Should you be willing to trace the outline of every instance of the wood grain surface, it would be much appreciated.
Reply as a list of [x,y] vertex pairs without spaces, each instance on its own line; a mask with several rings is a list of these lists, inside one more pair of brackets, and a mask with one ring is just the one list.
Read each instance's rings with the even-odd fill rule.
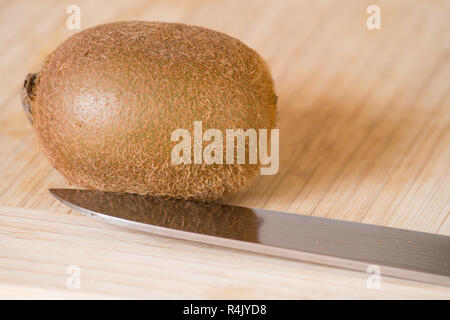
[[[381,276],[381,289],[367,289],[368,274],[290,260],[236,250],[166,238],[133,231],[77,215],[25,209],[0,207],[0,298],[140,298],[229,299],[340,299],[345,298],[362,299],[449,299],[450,291],[448,287],[391,278]],[[72,274],[68,273],[74,265],[80,269],[80,288],[70,290],[67,284]]]
[[[385,280],[382,290],[368,290],[365,285],[366,275],[352,272],[156,237],[130,232],[76,215],[49,195],[47,188],[69,186],[63,177],[52,168],[37,148],[36,140],[20,104],[20,87],[27,73],[37,71],[43,58],[69,36],[78,31],[66,28],[67,6],[74,3],[81,8],[81,27],[85,28],[107,22],[136,19],[143,20],[175,21],[204,26],[234,36],[259,52],[271,67],[279,100],[278,126],[280,130],[280,170],[276,176],[259,176],[248,189],[226,198],[225,203],[450,235],[450,129],[450,38],[450,1],[376,0],[333,1],[329,0],[181,1],[62,1],[50,0],[32,1],[0,0],[0,147],[0,273],[0,297],[98,297],[319,298],[355,297],[390,298],[450,297],[448,288],[396,280]],[[67,291],[65,269],[69,264],[81,265],[85,286],[77,292]],[[367,7],[372,3],[381,7],[382,30],[367,30]]]

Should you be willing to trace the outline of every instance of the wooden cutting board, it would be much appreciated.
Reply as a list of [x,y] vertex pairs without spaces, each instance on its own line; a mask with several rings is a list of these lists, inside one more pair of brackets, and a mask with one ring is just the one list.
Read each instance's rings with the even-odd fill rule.
[[[0,297],[159,297],[212,298],[397,298],[450,298],[449,288],[385,278],[381,291],[366,289],[366,275],[343,270],[150,236],[124,230],[79,216],[50,197],[47,188],[69,186],[62,176],[53,169],[38,150],[35,138],[20,104],[20,87],[26,74],[37,70],[42,59],[67,37],[78,31],[67,29],[67,7],[73,3],[81,8],[81,28],[112,21],[136,19],[145,20],[175,21],[205,26],[235,36],[262,54],[271,68],[279,98],[278,126],[280,130],[280,169],[277,175],[258,177],[249,189],[224,199],[226,203],[389,226],[450,236],[450,129],[450,24],[448,17],[450,1],[332,1],[326,0],[312,1],[145,1],[0,1],[0,85],[0,240]],[[68,265],[79,266],[83,275],[81,290],[69,290],[66,286]],[[379,5],[381,12],[381,30],[369,30],[366,25],[368,5]]]

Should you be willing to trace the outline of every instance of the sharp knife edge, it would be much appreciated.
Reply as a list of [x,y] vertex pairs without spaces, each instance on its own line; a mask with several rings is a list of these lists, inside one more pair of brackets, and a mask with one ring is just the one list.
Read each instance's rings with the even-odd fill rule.
[[348,269],[366,272],[368,267],[374,265],[379,268],[381,276],[389,276],[450,286],[450,237],[446,236],[338,220],[218,204],[210,204],[129,194],[73,189],[49,189],[50,193],[56,198],[73,209],[106,222],[128,228],[163,236],[215,245]]

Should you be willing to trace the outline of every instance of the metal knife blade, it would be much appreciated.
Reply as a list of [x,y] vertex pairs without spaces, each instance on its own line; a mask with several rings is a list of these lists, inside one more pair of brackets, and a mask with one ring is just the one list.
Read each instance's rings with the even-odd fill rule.
[[215,203],[204,203],[129,194],[73,189],[49,189],[50,193],[65,204],[82,213],[116,225],[159,235],[272,255],[366,272],[369,266],[376,266],[382,275],[440,284],[450,286],[450,237],[446,236],[338,220],[226,205]]

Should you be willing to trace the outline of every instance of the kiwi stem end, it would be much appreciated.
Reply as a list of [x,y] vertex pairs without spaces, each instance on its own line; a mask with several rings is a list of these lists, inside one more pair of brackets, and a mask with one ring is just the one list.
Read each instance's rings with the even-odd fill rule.
[[36,73],[29,73],[26,77],[23,84],[22,89],[22,102],[23,108],[30,122],[33,123],[33,119],[32,115],[33,115],[31,107],[32,101],[34,100],[35,96],[35,87],[36,81],[38,74]]

